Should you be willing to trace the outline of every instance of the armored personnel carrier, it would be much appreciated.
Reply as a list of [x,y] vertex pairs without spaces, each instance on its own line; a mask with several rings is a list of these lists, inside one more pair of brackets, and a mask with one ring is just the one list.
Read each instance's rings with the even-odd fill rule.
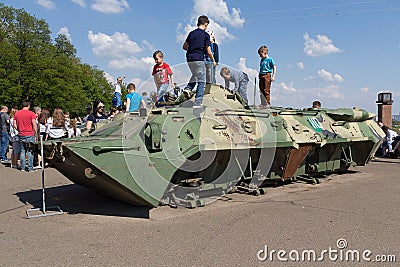
[[370,161],[385,135],[373,119],[373,114],[359,108],[347,109],[296,109],[273,107],[268,109],[250,108],[241,96],[218,85],[206,85],[202,108],[194,108],[191,100],[165,103],[163,107],[153,108],[147,111],[120,114],[87,136],[76,138],[44,142],[44,148],[47,161],[73,182],[91,188],[116,199],[136,205],[155,207],[161,204],[191,207],[202,206],[232,191],[240,190],[255,194],[264,193],[263,186],[272,181],[282,181],[296,179],[310,179],[321,174],[345,170],[352,166],[363,165]]

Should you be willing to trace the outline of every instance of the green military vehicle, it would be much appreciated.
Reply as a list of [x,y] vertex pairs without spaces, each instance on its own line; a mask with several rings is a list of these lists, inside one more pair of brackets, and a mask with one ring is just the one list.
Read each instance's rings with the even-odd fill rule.
[[332,172],[345,170],[352,166],[364,165],[371,159],[385,135],[373,119],[373,115],[362,109],[293,109],[277,107],[266,109],[252,108],[237,94],[217,85],[206,85],[202,108],[193,107],[191,99],[180,98],[161,107],[139,112],[120,114],[111,121],[100,127],[89,135],[84,137],[44,142],[44,151],[48,162],[75,183],[92,188],[104,194],[128,203],[153,207],[163,204],[174,206],[198,207],[215,200],[227,193],[238,190],[256,194],[264,193],[263,187],[271,182],[300,179],[316,181],[314,177]]

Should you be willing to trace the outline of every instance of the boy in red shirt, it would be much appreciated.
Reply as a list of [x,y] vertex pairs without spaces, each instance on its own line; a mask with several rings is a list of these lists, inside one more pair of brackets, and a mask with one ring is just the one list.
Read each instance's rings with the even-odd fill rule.
[[[20,163],[21,161],[21,171],[26,171],[30,172],[33,171],[33,161],[34,157],[32,149],[33,146],[28,144],[35,142],[36,135],[37,133],[36,114],[30,110],[30,101],[22,101],[22,110],[15,113],[13,122],[14,128],[18,129],[21,146]],[[26,152],[28,155],[28,166],[26,169]]]
[[158,98],[157,102],[161,102],[164,101],[164,95],[166,94],[169,84],[169,77],[171,80],[171,84],[174,84],[173,77],[173,73],[170,67],[167,63],[163,61],[164,59],[163,53],[159,50],[158,50],[153,53],[153,57],[156,63],[153,68],[152,75],[153,75],[158,94]]

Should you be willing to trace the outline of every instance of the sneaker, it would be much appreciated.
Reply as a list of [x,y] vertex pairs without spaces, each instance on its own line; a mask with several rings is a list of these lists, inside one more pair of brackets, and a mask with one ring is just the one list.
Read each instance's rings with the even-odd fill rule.
[[184,95],[186,100],[190,99],[191,97],[191,91],[189,90],[183,90],[183,92],[182,92]]
[[193,110],[198,110],[196,111],[203,112],[206,108],[206,107],[202,105],[193,105]]
[[2,158],[1,163],[10,163],[10,159],[3,159]]
[[39,165],[35,166],[32,168],[35,170],[41,169],[43,168]]
[[11,165],[11,168],[15,169],[19,169],[21,168],[17,165]]

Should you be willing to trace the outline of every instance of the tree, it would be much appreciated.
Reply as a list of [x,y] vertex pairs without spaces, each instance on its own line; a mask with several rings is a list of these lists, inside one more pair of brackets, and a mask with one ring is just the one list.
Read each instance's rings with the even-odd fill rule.
[[59,34],[55,39],[55,46],[56,48],[58,53],[65,54],[68,58],[73,60],[74,59],[76,58],[76,50],[65,35],[61,34]]
[[51,108],[60,107],[72,114],[79,115],[84,114],[86,106],[97,98],[102,98],[105,103],[111,104],[112,85],[106,79],[103,71],[94,66],[82,64],[76,56],[76,50],[65,35],[58,35],[52,44],[51,33],[46,22],[30,15],[22,9],[15,9],[0,3],[0,105],[17,106],[25,99],[29,99],[33,105]]

